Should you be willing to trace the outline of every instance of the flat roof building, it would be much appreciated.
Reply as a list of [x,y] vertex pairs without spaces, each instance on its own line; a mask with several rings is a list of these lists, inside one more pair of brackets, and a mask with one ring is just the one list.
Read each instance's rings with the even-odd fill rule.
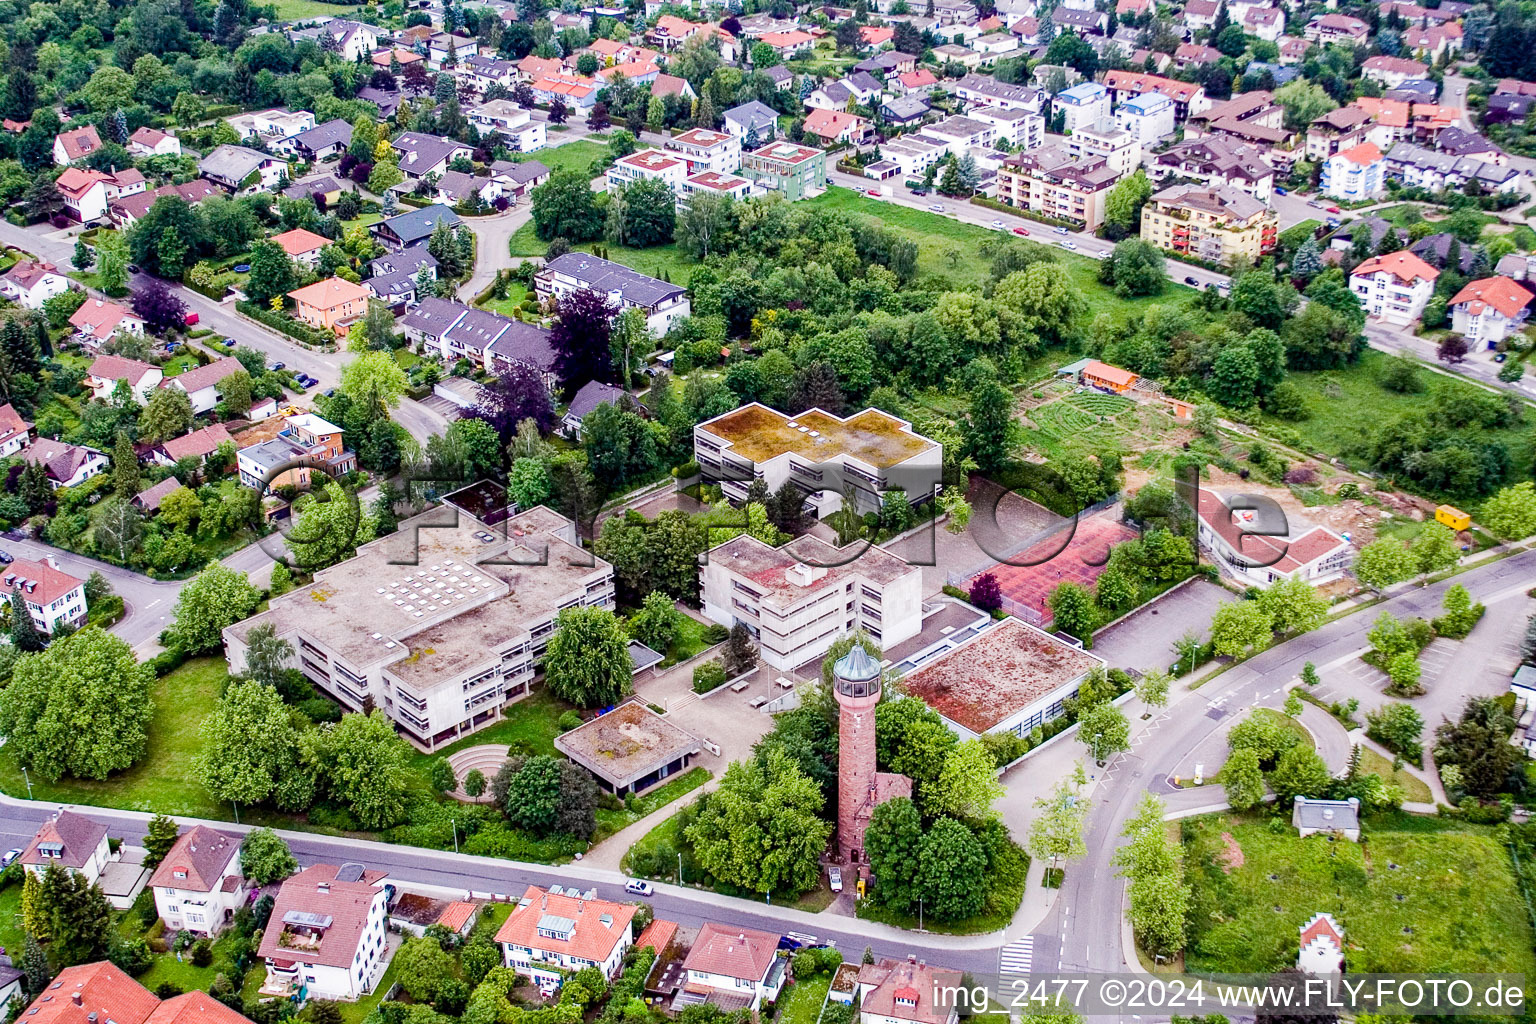
[[488,530],[487,524],[462,511],[450,526],[442,510],[431,510],[402,523],[399,533],[362,545],[355,557],[319,572],[312,583],[273,600],[268,610],[225,629],[228,664],[236,671],[245,664],[246,639],[253,628],[269,624],[295,647],[295,667],[349,710],[358,710],[369,697],[414,745],[428,751],[496,721],[501,706],[526,696],[561,609],[584,606],[613,607],[613,567],[579,547],[573,522],[540,505]]
[[688,770],[690,760],[702,750],[700,739],[653,711],[637,698],[632,698],[619,706],[576,728],[557,736],[554,741],[556,749],[591,772],[603,789],[621,796],[643,792],[675,774]]

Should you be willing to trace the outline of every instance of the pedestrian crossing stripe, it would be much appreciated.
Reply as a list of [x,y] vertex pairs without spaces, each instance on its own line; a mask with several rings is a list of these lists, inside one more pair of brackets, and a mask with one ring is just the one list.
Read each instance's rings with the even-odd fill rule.
[[1027,935],[1002,947],[999,959],[999,973],[1006,975],[1028,975],[1032,969],[1033,936]]

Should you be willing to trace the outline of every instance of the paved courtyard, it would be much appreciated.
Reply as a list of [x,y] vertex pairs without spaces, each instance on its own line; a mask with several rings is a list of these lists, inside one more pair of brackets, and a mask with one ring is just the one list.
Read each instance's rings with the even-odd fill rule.
[[1161,667],[1166,669],[1176,658],[1171,645],[1186,632],[1193,632],[1206,639],[1214,613],[1221,605],[1240,598],[1216,584],[1201,580],[1189,583],[1140,609],[1095,636],[1093,652],[1106,660],[1110,666],[1140,671]]

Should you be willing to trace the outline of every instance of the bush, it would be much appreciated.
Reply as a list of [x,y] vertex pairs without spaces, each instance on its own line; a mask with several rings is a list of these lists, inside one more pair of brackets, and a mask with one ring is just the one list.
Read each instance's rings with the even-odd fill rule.
[[192,945],[190,959],[195,967],[207,967],[212,963],[213,957],[212,942],[207,938],[200,938]]
[[566,732],[578,728],[583,724],[583,720],[580,714],[574,710],[567,710],[559,716],[557,723],[562,732]]
[[702,635],[704,643],[708,646],[713,646],[724,642],[729,638],[730,632],[729,627],[716,623],[712,623],[704,628]]
[[287,315],[280,314],[249,301],[243,301],[235,304],[238,312],[283,333],[305,345],[320,348],[329,348],[335,346],[335,338]]
[[296,706],[298,711],[303,715],[318,724],[340,721],[342,714],[340,707],[328,699],[317,697],[313,697],[301,701]]
[[710,660],[696,666],[693,673],[693,691],[700,694],[707,694],[725,683],[727,679],[725,669],[719,660]]

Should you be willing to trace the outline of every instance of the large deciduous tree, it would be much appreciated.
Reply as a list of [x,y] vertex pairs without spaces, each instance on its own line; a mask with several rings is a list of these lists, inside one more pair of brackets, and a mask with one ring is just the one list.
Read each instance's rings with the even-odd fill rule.
[[583,707],[602,707],[616,702],[629,689],[632,672],[626,637],[613,613],[604,608],[568,608],[557,615],[555,632],[550,640],[545,658],[546,684],[557,697]]
[[504,445],[510,442],[523,420],[532,420],[543,434],[551,431],[556,423],[552,398],[539,370],[527,362],[515,361],[503,365],[499,373],[481,387],[478,401],[469,414],[490,424],[496,431]]
[[613,378],[611,343],[612,320],[618,311],[605,295],[583,289],[568,294],[560,299],[557,320],[550,337],[556,354],[556,374],[568,400],[583,384],[593,380],[608,382]]
[[248,616],[261,600],[261,592],[249,583],[246,574],[229,568],[221,563],[212,563],[182,588],[175,607],[173,623],[170,630],[173,643],[185,653],[194,654],[215,649],[222,645],[222,629]]
[[407,766],[410,750],[381,711],[374,710],[368,714],[348,714],[321,733],[315,746],[315,761],[319,768],[318,779],[328,797],[348,808],[365,828],[380,829],[395,824],[404,816],[411,774]]
[[589,178],[573,168],[554,171],[546,182],[533,190],[531,198],[533,220],[537,237],[546,241],[563,237],[572,242],[581,242],[599,238],[603,230],[603,214],[598,208]]
[[241,843],[240,852],[241,869],[245,876],[262,885],[269,885],[288,877],[297,871],[298,865],[286,841],[269,828],[258,828],[251,831]]
[[201,726],[202,749],[195,759],[195,769],[207,788],[218,800],[247,805],[268,802],[286,811],[306,809],[313,796],[314,784],[309,769],[302,761],[302,737],[290,710],[273,687],[254,681],[232,681]]

